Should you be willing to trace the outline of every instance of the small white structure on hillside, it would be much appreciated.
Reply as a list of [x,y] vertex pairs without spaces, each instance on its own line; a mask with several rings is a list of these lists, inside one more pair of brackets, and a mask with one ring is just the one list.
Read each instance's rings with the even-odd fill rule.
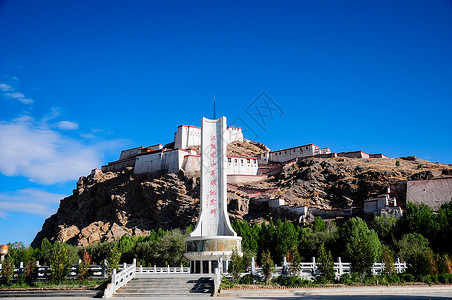
[[[178,148],[185,149],[190,146],[196,146],[201,145],[201,128],[196,126],[179,125],[176,132],[174,135],[174,148]],[[226,130],[225,139],[228,144],[235,141],[243,141],[244,139],[242,129],[241,127],[237,127],[229,126]]]

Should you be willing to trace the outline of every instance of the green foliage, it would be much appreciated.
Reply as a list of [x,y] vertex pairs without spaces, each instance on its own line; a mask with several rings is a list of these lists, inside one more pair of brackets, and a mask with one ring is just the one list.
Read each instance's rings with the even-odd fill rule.
[[2,275],[1,279],[0,279],[3,284],[7,284],[7,285],[11,283],[14,273],[14,266],[12,262],[12,258],[11,258],[8,256],[7,256],[2,265],[2,270],[1,275]]
[[254,284],[255,280],[254,276],[251,274],[248,274],[244,275],[244,276],[240,278],[239,283],[242,284],[251,285],[249,284]]
[[49,265],[52,255],[53,246],[46,237],[41,241],[41,245],[38,256],[37,258],[41,265]]
[[106,259],[107,261],[107,269],[108,273],[112,274],[113,270],[119,268],[119,264],[121,257],[121,253],[117,247],[115,245],[110,251]]
[[366,223],[361,218],[352,218],[343,225],[341,232],[341,239],[344,244],[344,249],[343,251],[345,258],[351,262],[352,271],[359,273],[362,279],[365,274],[370,274],[373,263],[380,259],[381,255],[381,244],[375,231],[368,228]]
[[417,168],[418,170],[422,170],[423,168],[423,164],[418,164]]
[[35,258],[33,257],[29,259],[26,265],[24,273],[25,278],[25,282],[30,285],[31,285],[37,274],[37,265],[36,267],[37,262]]
[[222,277],[222,280],[220,284],[220,290],[222,290],[229,289],[234,287],[234,282],[225,277]]
[[404,260],[408,260],[414,252],[425,252],[430,251],[428,239],[424,238],[421,234],[417,233],[411,233],[403,235],[400,240],[395,243],[395,248],[398,252],[397,253],[398,257]]
[[394,273],[395,272],[394,267],[394,260],[392,256],[390,248],[386,245],[383,245],[382,248],[382,260],[384,264],[384,274],[390,275]]
[[317,215],[314,219],[313,224],[312,222],[314,232],[323,232],[327,230],[326,225],[322,218],[318,216]]
[[84,280],[85,280],[89,277],[90,273],[89,271],[89,267],[91,263],[91,258],[88,252],[85,250],[80,264],[78,270],[78,275],[79,279]]
[[53,253],[53,255],[50,261],[50,279],[55,282],[61,282],[69,274],[70,270],[71,263],[69,259],[68,254],[67,248],[62,246],[58,246]]
[[238,253],[236,249],[234,249],[232,253],[231,260],[230,264],[228,268],[228,272],[232,275],[234,283],[238,283],[239,282],[241,273],[244,272],[245,266],[242,258]]
[[397,219],[394,217],[388,215],[384,215],[382,216],[378,216],[374,217],[374,218],[370,224],[370,227],[376,232],[378,236],[381,241],[387,244],[391,243],[393,239],[393,233],[397,223]]
[[352,280],[350,274],[346,273],[342,275],[341,274],[339,281],[340,283],[349,285],[352,284]]
[[335,277],[334,268],[334,263],[331,251],[327,251],[324,244],[322,244],[319,250],[318,255],[318,262],[320,263],[319,268],[323,278],[328,282],[334,281]]
[[417,250],[414,250],[410,255],[408,259],[408,272],[414,275],[422,276],[429,275],[432,273],[432,254],[430,251],[426,251],[422,252]]
[[19,265],[21,261],[22,262],[28,262],[31,258],[36,256],[36,254],[38,251],[28,246],[25,246],[24,243],[20,242],[16,242],[14,243],[10,243],[8,244],[9,248],[8,255],[10,257],[11,263],[15,265]]
[[265,282],[267,283],[271,280],[275,267],[274,263],[271,257],[271,255],[269,251],[264,251],[262,254],[261,262],[262,268],[265,278]]
[[311,282],[308,280],[304,280],[300,278],[297,276],[280,276],[273,280],[273,282],[278,284],[282,286],[293,288],[299,287],[303,287],[311,285]]
[[242,251],[249,251],[257,254],[258,249],[258,245],[260,226],[256,225],[252,227],[249,225],[247,221],[243,220],[237,220],[232,223],[233,228],[237,233],[238,235],[242,237]]
[[296,276],[301,270],[301,257],[296,247],[294,247],[290,249],[290,250],[287,254],[287,260],[291,265],[291,273]]
[[396,160],[395,165],[397,167],[401,166],[400,165],[400,161],[398,160]]
[[401,276],[403,282],[414,282],[415,280],[415,279],[414,275],[407,273],[403,273]]

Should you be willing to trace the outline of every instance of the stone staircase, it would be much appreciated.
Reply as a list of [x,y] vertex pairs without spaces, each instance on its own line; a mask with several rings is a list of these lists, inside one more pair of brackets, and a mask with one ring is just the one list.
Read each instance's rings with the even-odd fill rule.
[[114,297],[163,297],[204,296],[212,296],[214,291],[214,283],[212,275],[204,274],[136,274],[136,278],[132,280],[114,294]]

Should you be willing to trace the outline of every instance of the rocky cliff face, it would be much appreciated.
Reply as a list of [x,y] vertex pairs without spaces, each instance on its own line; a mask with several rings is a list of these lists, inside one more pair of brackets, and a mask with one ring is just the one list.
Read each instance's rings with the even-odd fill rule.
[[[62,200],[57,213],[48,218],[32,243],[33,247],[39,246],[43,238],[84,246],[100,241],[112,241],[126,234],[146,235],[153,229],[185,228],[191,224],[196,224],[199,212],[199,179],[189,178],[182,175],[161,173],[150,175],[133,176],[133,170],[130,168],[121,172],[113,173],[101,173],[80,178],[72,195]],[[366,198],[383,193],[389,184],[400,180],[404,180],[420,172],[419,163],[435,177],[445,175],[451,167],[447,165],[427,162],[416,159],[399,159],[401,163],[399,167],[394,166],[396,159],[309,158],[284,166],[278,175],[269,177],[267,181],[250,186],[228,186],[228,209],[231,220],[244,218],[250,221],[258,221],[270,217],[265,207],[249,203],[250,196],[258,191],[263,193],[262,197],[282,196],[289,204],[304,205],[322,208],[336,208],[361,206]]]

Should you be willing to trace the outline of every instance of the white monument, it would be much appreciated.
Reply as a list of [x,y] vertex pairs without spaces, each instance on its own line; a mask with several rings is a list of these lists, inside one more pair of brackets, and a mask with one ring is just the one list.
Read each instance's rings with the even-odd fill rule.
[[[191,273],[213,273],[215,268],[222,267],[226,272],[231,255],[234,248],[241,256],[241,237],[238,237],[236,232],[232,229],[227,212],[227,176],[226,172],[227,160],[226,154],[227,148],[227,141],[226,136],[227,132],[226,121],[226,116],[219,119],[213,120],[202,118],[201,141],[201,170],[200,213],[197,226],[186,240],[186,253],[184,254],[191,262]],[[221,261],[222,265],[218,265]]]

